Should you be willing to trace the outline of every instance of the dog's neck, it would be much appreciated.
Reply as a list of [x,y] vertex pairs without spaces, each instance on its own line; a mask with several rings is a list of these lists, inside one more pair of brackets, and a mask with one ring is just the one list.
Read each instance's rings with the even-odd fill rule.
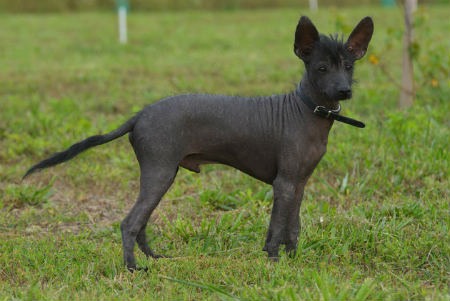
[[325,106],[328,108],[337,108],[340,104],[326,101],[322,98],[317,93],[313,93],[314,88],[309,85],[306,80],[302,79],[293,93],[296,100],[301,107],[305,115],[303,115],[306,120],[311,120],[305,123],[307,128],[308,133],[310,133],[311,139],[320,141],[320,145],[326,145],[328,140],[328,136],[334,121],[331,119],[324,118],[319,116],[314,113],[314,110],[309,107],[303,100],[301,95],[305,96],[312,100],[316,105]]

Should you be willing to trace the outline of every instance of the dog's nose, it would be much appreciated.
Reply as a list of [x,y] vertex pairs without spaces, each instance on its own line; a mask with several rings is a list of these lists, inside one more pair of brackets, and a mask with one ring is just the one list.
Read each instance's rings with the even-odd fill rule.
[[351,98],[352,94],[352,90],[347,88],[343,88],[338,91],[339,97],[341,99],[347,99]]

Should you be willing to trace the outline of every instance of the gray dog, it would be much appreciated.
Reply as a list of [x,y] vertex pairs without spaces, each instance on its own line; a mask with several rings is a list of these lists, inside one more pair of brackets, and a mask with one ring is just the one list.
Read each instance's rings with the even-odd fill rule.
[[370,17],[363,18],[354,29],[345,43],[336,37],[320,35],[311,21],[304,16],[299,19],[295,34],[294,52],[305,63],[306,71],[296,90],[288,94],[265,97],[237,97],[196,94],[172,96],[146,107],[117,129],[107,134],[90,137],[73,145],[67,150],[57,153],[30,168],[24,177],[34,172],[69,160],[86,149],[109,142],[128,133],[130,141],[140,166],[140,191],[136,203],[121,224],[124,258],[128,270],[136,270],[134,251],[135,241],[147,257],[159,258],[148,246],[146,238],[146,226],[150,216],[174,180],[180,166],[198,173],[202,164],[219,163],[234,167],[251,176],[273,186],[274,200],[269,229],[264,249],[272,259],[277,260],[280,245],[284,244],[288,253],[296,252],[300,224],[299,210],[305,186],[310,176],[326,151],[328,136],[334,120],[340,121],[359,127],[364,127],[363,123],[339,114],[340,108],[339,101],[352,98],[352,79],[354,62],[364,56],[373,32],[373,23]]

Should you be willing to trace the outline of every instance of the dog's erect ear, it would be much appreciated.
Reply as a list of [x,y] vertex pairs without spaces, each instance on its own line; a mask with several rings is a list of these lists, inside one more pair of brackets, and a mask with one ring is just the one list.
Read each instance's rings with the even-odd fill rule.
[[302,16],[299,21],[296,30],[295,34],[294,51],[299,58],[304,59],[310,55],[314,47],[314,45],[319,39],[319,34],[316,28],[309,18],[305,16]]
[[369,17],[364,17],[353,30],[348,39],[345,45],[347,50],[354,55],[355,59],[359,59],[363,57],[366,52],[374,30],[374,25],[372,19]]

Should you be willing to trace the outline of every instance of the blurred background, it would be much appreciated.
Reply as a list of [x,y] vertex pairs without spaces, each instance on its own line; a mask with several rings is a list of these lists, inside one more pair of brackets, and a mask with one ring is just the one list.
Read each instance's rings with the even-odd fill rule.
[[[226,300],[211,290],[205,293],[204,287],[252,300],[448,300],[450,284],[449,154],[450,146],[450,53],[450,0],[420,1],[411,24],[414,32],[410,45],[404,48],[405,25],[403,0],[318,0],[318,10],[313,0],[136,0],[125,1],[103,0],[0,0],[0,300]],[[204,93],[249,96],[287,93],[295,89],[303,73],[303,64],[293,53],[294,32],[300,15],[308,15],[322,34],[339,33],[346,37],[364,15],[373,17],[375,30],[366,56],[356,63],[354,98],[342,104],[343,114],[364,121],[367,126],[363,131],[337,122],[330,133],[328,151],[309,181],[302,206],[302,228],[298,255],[293,259],[283,258],[278,266],[268,264],[262,248],[272,204],[271,187],[225,166],[205,166],[199,175],[180,169],[175,183],[153,215],[148,228],[155,250],[173,256],[176,260],[148,261],[139,254],[142,265],[151,265],[151,273],[130,275],[122,266],[119,222],[134,202],[139,184],[139,169],[127,138],[88,151],[72,161],[20,181],[28,167],[86,137],[112,130],[145,106],[171,95],[185,93]],[[414,70],[412,91],[402,87],[402,67],[405,52],[409,54]],[[127,9],[127,41],[120,44],[117,7],[120,1]],[[399,106],[400,93],[405,91],[415,97],[408,107]]]
[[[130,1],[132,9],[138,11],[184,10],[185,9],[210,9],[214,10],[229,9],[263,8],[276,7],[288,7],[309,6],[309,0],[133,0]],[[115,5],[116,0],[17,0],[13,1],[9,0],[0,0],[0,11],[9,12],[63,12],[76,11],[99,10],[111,10]],[[383,4],[384,5],[390,5],[395,4],[396,0],[319,0],[319,6],[332,6],[373,5]],[[444,4],[450,2],[447,0],[421,0],[418,4]]]

